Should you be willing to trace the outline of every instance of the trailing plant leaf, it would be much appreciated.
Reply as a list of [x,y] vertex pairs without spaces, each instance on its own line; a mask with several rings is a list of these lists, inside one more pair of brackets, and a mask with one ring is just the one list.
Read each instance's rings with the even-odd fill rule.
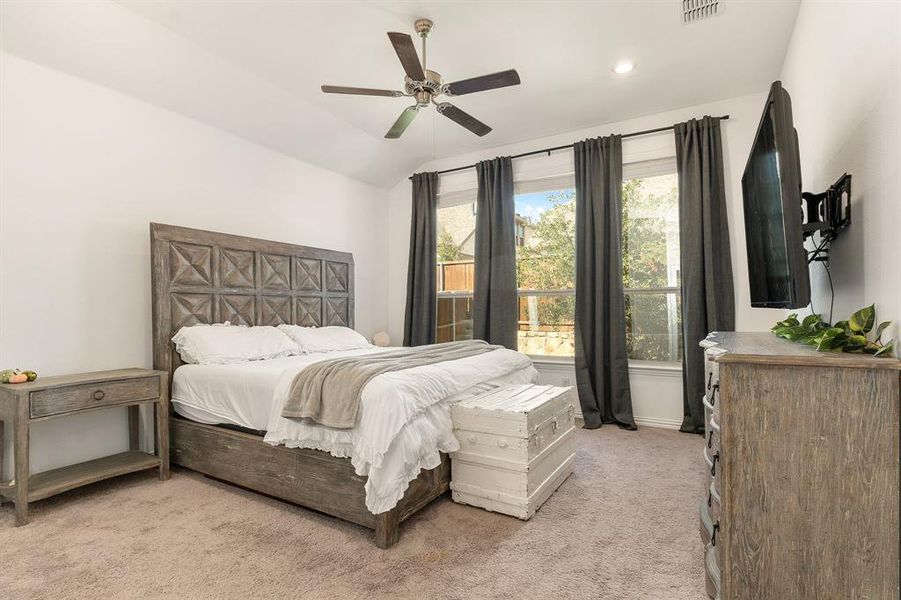
[[885,321],[880,323],[877,328],[875,334],[875,339],[877,342],[881,342],[881,336],[885,329],[891,325],[891,321]]
[[850,334],[851,330],[849,326],[849,321],[845,320],[843,320],[838,322],[833,326],[835,327],[843,329],[848,333]]
[[827,351],[836,347],[848,337],[842,329],[836,328],[829,328],[823,332],[818,342],[817,349],[821,351]]
[[804,318],[802,325],[808,328],[812,328],[821,323],[822,323],[821,316],[817,314],[811,314]]
[[856,335],[852,335],[848,337],[848,344],[851,345],[862,346],[866,346],[869,342],[866,336],[857,334]]
[[780,328],[776,335],[792,341],[798,341],[809,333],[808,332],[807,328],[802,325],[795,325],[793,326],[788,326]]
[[871,330],[875,322],[875,305],[871,305],[855,312],[849,319],[849,325],[852,331],[856,332],[867,333]]
[[891,356],[893,349],[893,343],[889,343],[880,347],[875,353],[874,356]]
[[862,350],[869,344],[869,340],[863,335],[856,334],[849,336],[846,345],[841,349],[845,352],[857,352]]
[[792,313],[785,319],[781,321],[777,322],[776,326],[786,327],[799,325],[800,323],[797,318],[797,314]]

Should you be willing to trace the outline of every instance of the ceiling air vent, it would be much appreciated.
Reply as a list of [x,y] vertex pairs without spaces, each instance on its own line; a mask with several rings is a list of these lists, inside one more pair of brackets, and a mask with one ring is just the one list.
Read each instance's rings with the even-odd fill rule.
[[715,16],[724,10],[723,2],[720,0],[682,0],[682,18],[683,24],[687,24],[695,22]]

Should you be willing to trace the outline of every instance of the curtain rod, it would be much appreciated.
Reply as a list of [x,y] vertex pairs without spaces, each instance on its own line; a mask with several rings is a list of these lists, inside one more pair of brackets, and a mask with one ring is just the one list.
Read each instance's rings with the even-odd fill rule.
[[[573,143],[570,144],[541,149],[513,155],[509,158],[514,159],[545,153],[549,154],[556,151],[573,148]],[[675,125],[668,126],[629,133],[620,135],[623,138],[627,138],[657,133],[674,129]],[[437,174],[445,174],[475,168],[475,164],[441,170],[437,171]],[[728,120],[730,115],[725,115],[717,118],[720,120]],[[408,179],[413,180],[411,175]]]

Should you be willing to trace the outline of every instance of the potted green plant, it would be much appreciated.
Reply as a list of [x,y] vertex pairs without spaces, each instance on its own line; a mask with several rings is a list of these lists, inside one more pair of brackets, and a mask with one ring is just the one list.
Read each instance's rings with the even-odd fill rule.
[[810,314],[801,321],[796,314],[792,314],[771,328],[774,334],[783,338],[815,347],[818,351],[831,352],[858,352],[887,357],[893,354],[893,343],[882,343],[881,336],[892,321],[884,321],[873,330],[876,318],[875,305],[871,305],[855,312],[849,319],[830,325],[818,314]]

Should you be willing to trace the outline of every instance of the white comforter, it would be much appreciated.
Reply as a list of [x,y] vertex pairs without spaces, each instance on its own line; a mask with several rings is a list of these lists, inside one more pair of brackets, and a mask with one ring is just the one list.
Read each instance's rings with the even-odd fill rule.
[[276,388],[265,439],[268,444],[322,450],[339,457],[350,457],[357,475],[368,476],[366,486],[366,505],[372,513],[377,514],[392,509],[402,497],[410,482],[417,477],[421,469],[432,469],[440,464],[440,452],[452,452],[460,447],[453,433],[450,409],[452,403],[500,384],[535,382],[537,374],[529,358],[517,352],[501,349],[483,355],[383,374],[372,379],[363,389],[360,419],[356,427],[349,430],[330,429],[313,423],[282,418],[281,413],[290,385],[301,366],[284,371]]

